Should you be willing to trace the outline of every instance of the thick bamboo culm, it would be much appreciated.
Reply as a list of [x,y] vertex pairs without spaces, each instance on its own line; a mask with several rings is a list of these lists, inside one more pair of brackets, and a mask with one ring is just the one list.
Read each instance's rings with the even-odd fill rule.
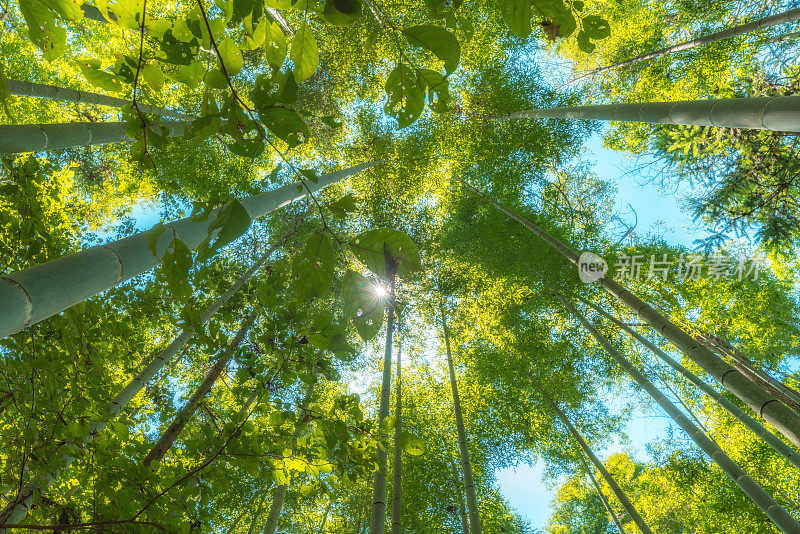
[[[35,152],[85,146],[127,142],[134,140],[125,133],[126,124],[122,122],[77,122],[73,123],[36,124],[26,125],[0,125],[0,154]],[[162,123],[162,125],[169,128],[168,137],[175,137],[182,136],[189,122]]]
[[558,118],[684,125],[710,126],[790,132],[800,132],[800,96],[767,97],[663,102],[631,103],[585,106],[547,108],[535,110],[528,110],[492,117],[496,119],[537,118]]
[[[189,217],[165,225],[165,231],[157,239],[154,253],[149,249],[147,232],[143,232],[103,245],[97,246],[32,267],[0,276],[0,302],[4,303],[0,315],[0,338],[8,336],[155,267],[176,236],[190,249],[197,247],[207,236],[209,226],[214,220],[213,214],[204,221],[196,221]],[[307,195],[380,163],[370,162],[357,165],[322,176],[317,183],[306,183],[307,189],[302,189],[302,184],[292,184],[240,200],[252,219],[256,219]]]
[[[129,100],[90,92],[37,83],[7,79],[6,85],[11,95],[81,103],[119,108],[133,103]],[[194,117],[190,115],[177,111],[162,108],[137,102],[138,109],[143,113],[154,114],[166,117],[170,117],[190,122]]]

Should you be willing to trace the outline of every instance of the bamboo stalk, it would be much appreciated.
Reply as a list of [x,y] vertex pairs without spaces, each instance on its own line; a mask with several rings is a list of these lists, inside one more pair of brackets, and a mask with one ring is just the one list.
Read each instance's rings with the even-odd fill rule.
[[440,301],[440,306],[443,334],[447,357],[456,423],[462,472],[464,483],[469,515],[470,534],[480,534],[482,529],[472,471],[459,394],[456,380],[448,330],[443,302]]
[[199,405],[211,390],[219,377],[227,367],[235,352],[243,340],[246,334],[256,319],[258,309],[253,309],[244,321],[236,334],[215,363],[209,370],[204,379],[187,402],[178,412],[170,425],[164,432],[143,461],[143,465],[147,466],[154,461],[159,462],[170,448],[180,433],[191,418]]
[[800,20],[800,9],[793,9],[785,12],[707,35],[648,53],[611,65],[599,68],[573,79],[559,87],[557,90],[583,79],[602,73],[635,64],[646,60],[653,59],[672,53],[697,47],[746,34],[758,30],[789,22]]
[[[285,484],[281,484],[276,488],[270,508],[268,516],[263,529],[263,534],[275,534],[280,520],[282,508],[288,486]],[[316,369],[311,383],[308,387],[299,412],[298,423],[294,431],[292,438],[293,443],[299,436],[302,430],[300,423],[302,419],[306,417],[316,383],[317,374]]]
[[790,515],[757,483],[748,475],[711,439],[693,423],[648,379],[626,358],[614,348],[606,338],[560,293],[555,293],[570,314],[574,316],[605,350],[633,379],[659,405],[718,467],[735,482],[750,499],[786,534],[800,534],[800,524]]
[[[754,384],[737,370],[728,364],[698,341],[608,276],[604,276],[597,281],[605,289],[707,372],[752,409],[776,428],[796,446],[800,447],[800,416],[792,410]],[[470,189],[507,215],[520,223],[542,239],[550,246],[567,258],[574,265],[578,265],[579,255],[560,241],[531,222],[470,185],[463,180],[459,180],[461,184]]]
[[767,443],[771,448],[788,462],[800,469],[800,455],[762,425],[717,391],[654,344],[624,323],[598,306],[585,299],[578,297],[586,304],[623,330],[630,336],[646,347],[654,354],[682,375],[705,394],[714,400],[747,428]]
[[[389,415],[389,399],[391,383],[391,370],[392,340],[394,325],[395,265],[388,269],[390,260],[387,257],[387,273],[389,273],[389,281],[390,288],[387,300],[388,313],[382,379],[382,383],[378,417],[378,426],[380,431],[380,426],[385,418]],[[378,468],[373,475],[373,494],[369,527],[369,534],[383,534],[385,530],[386,498],[387,494],[386,482],[387,472],[387,454],[380,445],[377,452],[378,458]],[[381,432],[381,437],[386,438],[387,434]]]
[[[0,276],[0,301],[3,305],[0,315],[0,338],[8,336],[155,267],[174,238],[179,238],[190,249],[197,247],[207,236],[209,226],[214,220],[213,214],[204,221],[196,221],[189,217],[165,225],[165,232],[157,238],[155,256],[148,246],[147,232],[143,232],[103,245],[97,246],[32,267]],[[264,193],[239,200],[253,220],[306,196],[308,190],[313,193],[380,163],[371,161],[319,177],[317,184],[306,182],[307,189],[302,189],[302,184],[292,184]]]
[[[11,95],[81,103],[120,108],[126,105],[132,105],[132,101],[114,97],[83,91],[49,85],[17,80],[6,79],[6,85]],[[177,111],[157,107],[137,102],[137,107],[141,112],[179,119],[185,121],[190,121],[195,118],[190,115]]]
[[[195,334],[193,327],[188,327],[181,332],[167,347],[158,353],[142,371],[127,384],[125,388],[111,400],[106,410],[106,418],[111,419],[123,410],[132,399],[163,367],[169,363]],[[19,491],[17,498],[11,501],[0,513],[0,523],[18,523],[27,513],[33,504],[34,496],[47,489],[75,459],[73,451],[62,454],[61,461],[62,467],[39,475],[29,484]],[[253,275],[262,268],[272,254],[288,235],[274,244],[224,292],[200,313],[200,324],[204,325]],[[106,427],[106,419],[90,423],[90,432],[79,441],[91,442],[97,434]],[[243,415],[258,396],[258,388],[256,388],[238,414]],[[1,529],[0,534],[4,534]]]
[[[134,141],[125,132],[126,123],[120,122],[75,122],[68,123],[17,125],[0,125],[0,154],[36,152],[74,147],[99,145]],[[174,122],[162,124],[169,128],[168,137],[175,137],[182,136],[189,122]]]
[[659,102],[635,103],[551,108],[521,111],[506,115],[494,116],[490,118],[502,120],[524,118],[554,118],[687,125],[708,126],[790,132],[800,132],[800,96],[790,96]]
[[615,495],[642,533],[647,534],[653,534],[648,525],[636,509],[626,494],[603,464],[595,454],[583,437],[574,426],[566,415],[558,406],[555,400],[547,393],[542,385],[529,373],[529,378],[531,382],[538,390],[540,394],[545,401],[561,420],[581,449],[591,461],[598,470]]
[[402,526],[401,514],[402,472],[402,452],[401,448],[402,414],[401,385],[402,370],[401,365],[402,344],[401,346],[400,318],[398,313],[398,338],[396,390],[394,450],[393,467],[392,500],[392,511],[391,515],[392,523],[392,534],[401,534]]

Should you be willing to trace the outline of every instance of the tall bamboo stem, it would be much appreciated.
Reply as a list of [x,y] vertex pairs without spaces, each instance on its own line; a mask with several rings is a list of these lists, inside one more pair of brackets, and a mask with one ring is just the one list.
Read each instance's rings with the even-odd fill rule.
[[469,514],[470,534],[480,534],[482,530],[470,459],[459,394],[456,379],[448,329],[446,321],[446,316],[443,302],[440,302],[440,307],[443,335],[445,343],[453,400],[462,471]]
[[800,132],[800,96],[746,98],[663,102],[634,103],[550,108],[521,111],[491,118],[502,120],[524,118],[554,118],[687,125],[708,126],[790,132]]
[[[800,447],[800,416],[753,383],[732,366],[728,364],[698,341],[611,278],[604,276],[597,282],[650,326],[657,331],[752,409],[774,426],[795,445]],[[527,219],[499,203],[462,180],[459,180],[462,184],[523,225],[568,259],[574,265],[578,266],[579,255],[574,251]]]
[[205,398],[211,390],[219,377],[226,368],[257,316],[257,309],[253,309],[241,325],[237,333],[210,369],[201,383],[190,398],[179,411],[170,425],[164,432],[143,461],[143,465],[147,466],[154,461],[160,461],[193,415],[199,405]]
[[540,383],[529,374],[529,378],[547,404],[561,420],[582,450],[598,470],[626,511],[643,534],[653,534],[651,530],[643,518],[636,509],[628,497],[604,465],[595,454],[583,437],[574,426],[566,415],[558,406],[554,399],[548,394]]
[[[179,238],[190,249],[197,247],[207,236],[209,225],[215,220],[213,214],[204,221],[196,221],[189,217],[165,225],[165,231],[157,239],[155,256],[149,247],[146,231],[103,245],[97,246],[32,267],[0,276],[0,301],[3,305],[0,315],[0,338],[6,337],[135,276],[151,269],[157,265],[174,238]],[[307,190],[300,184],[292,184],[264,193],[239,200],[253,220],[306,196],[308,191],[315,192],[380,163],[369,162],[321,176],[316,184],[307,182]]]
[[[131,105],[132,101],[90,92],[31,82],[6,79],[6,85],[11,95],[81,103],[120,108],[127,105]],[[185,121],[191,121],[195,117],[181,112],[144,104],[137,102],[137,107],[141,112],[179,119]]]
[[654,344],[624,323],[598,306],[585,299],[581,298],[581,300],[646,347],[659,358],[682,375],[704,393],[714,400],[728,412],[756,435],[762,439],[777,453],[787,461],[796,467],[800,468],[800,455],[776,436],[770,432],[760,423],[751,417],[729,400]]
[[[286,492],[289,487],[285,484],[281,484],[276,488],[270,508],[269,514],[265,523],[263,530],[263,534],[275,534],[281,515],[282,507],[284,503]],[[292,437],[293,442],[298,438],[302,430],[301,421],[306,417],[316,383],[317,373],[315,370],[311,384],[308,387],[299,413],[298,422]]]
[[633,379],[639,386],[643,388],[696,444],[706,454],[717,464],[767,516],[777,526],[786,534],[800,534],[800,524],[790,515],[757,483],[748,475],[711,439],[693,423],[625,357],[620,354],[598,330],[560,293],[555,293],[569,313],[573,315],[604,349]]
[[[391,371],[392,339],[394,324],[395,266],[387,256],[387,271],[389,278],[388,282],[390,286],[387,303],[388,313],[382,379],[382,383],[378,417],[379,428],[383,421],[389,414],[389,408],[391,380]],[[377,452],[378,456],[378,470],[375,471],[373,479],[373,494],[369,530],[369,534],[383,534],[385,530],[386,496],[387,458],[386,452],[380,445]],[[388,438],[387,434],[381,432],[381,438]]]
[[393,470],[392,497],[392,534],[400,534],[402,529],[401,512],[402,508],[401,504],[402,482],[402,450],[401,446],[402,416],[401,384],[402,372],[401,363],[402,353],[400,321],[400,317],[398,313],[398,345],[396,369],[396,394],[394,447]]

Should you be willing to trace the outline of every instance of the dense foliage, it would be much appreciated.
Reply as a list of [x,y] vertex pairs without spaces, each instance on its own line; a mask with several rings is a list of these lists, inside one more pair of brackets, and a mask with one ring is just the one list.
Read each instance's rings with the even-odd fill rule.
[[[120,122],[128,142],[3,155],[0,176],[0,277],[146,230],[146,259],[159,265],[0,341],[0,531],[378,533],[398,522],[405,533],[601,533],[641,528],[564,422],[573,424],[654,532],[777,532],[781,531],[681,429],[647,445],[646,456],[624,447],[629,421],[659,408],[561,303],[565,297],[790,515],[800,519],[800,470],[650,352],[579,299],[586,299],[630,325],[792,446],[798,445],[712,378],[710,373],[599,286],[582,282],[574,265],[541,238],[543,231],[575,250],[597,252],[626,287],[725,361],[792,410],[800,328],[795,269],[800,222],[797,137],[786,132],[620,123],[602,131],[608,147],[652,158],[651,175],[666,184],[692,184],[686,206],[712,234],[699,246],[718,262],[717,275],[692,276],[684,262],[699,251],[636,232],[620,237],[607,227],[614,214],[615,186],[596,175],[582,156],[585,140],[599,131],[594,122],[508,119],[503,115],[527,109],[584,104],[794,94],[799,81],[788,24],[570,83],[561,61],[578,73],[785,8],[774,3],[521,0],[431,0],[408,2],[365,0],[93,0],[17,0],[0,5],[0,95],[6,136],[14,125],[57,124],[66,140],[82,127]],[[504,498],[499,471],[538,462],[546,466],[545,483],[557,488],[548,524],[533,525]],[[655,276],[631,276],[615,258],[682,258]],[[297,197],[260,217],[253,216],[253,196],[285,186]],[[14,96],[20,81],[82,91],[82,98]],[[184,217],[209,225],[197,247],[168,223]],[[373,166],[319,190],[331,172],[363,163]],[[118,97],[125,105],[93,105],[89,92]],[[769,258],[762,266],[736,262],[755,251]]]

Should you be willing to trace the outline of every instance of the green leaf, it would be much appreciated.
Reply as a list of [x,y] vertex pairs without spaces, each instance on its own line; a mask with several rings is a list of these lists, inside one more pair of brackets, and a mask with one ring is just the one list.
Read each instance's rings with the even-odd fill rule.
[[588,38],[597,40],[609,37],[611,33],[610,25],[608,21],[596,15],[590,15],[583,18],[582,21],[583,29],[588,37]]
[[335,258],[335,252],[329,236],[327,232],[323,231],[314,234],[309,237],[302,252],[294,257],[292,263],[292,272],[294,280],[293,287],[298,300],[303,301],[326,294],[330,289],[333,281]]
[[148,248],[152,251],[153,255],[157,257],[157,251],[156,246],[158,239],[166,230],[165,226],[161,223],[157,223],[149,230],[145,234],[146,239],[148,244]]
[[422,455],[425,451],[424,443],[422,439],[414,435],[407,431],[402,431],[400,435],[400,444],[403,451],[410,455],[417,456]]
[[577,24],[571,11],[567,5],[561,0],[533,0],[532,4],[532,8],[550,23],[553,34],[548,34],[551,38],[560,37],[566,37],[570,35],[575,31]]
[[228,88],[228,83],[227,79],[221,71],[217,69],[212,69],[204,74],[203,80],[206,85],[213,88],[222,90]]
[[147,84],[155,91],[160,91],[166,79],[164,74],[159,67],[152,63],[147,63],[142,67],[141,72],[142,76]]
[[180,239],[174,239],[171,243],[163,257],[162,261],[168,287],[172,295],[180,300],[186,299],[191,293],[191,287],[188,282],[189,274],[192,264],[191,253],[186,245]]
[[432,25],[420,25],[401,30],[403,34],[411,45],[421,47],[429,50],[444,62],[446,74],[451,74],[458,66],[460,58],[460,45],[454,34],[443,28]]
[[306,123],[298,112],[293,110],[281,107],[273,107],[258,113],[265,127],[281,139],[289,143],[291,149],[295,146],[310,136],[310,132]]
[[349,213],[357,210],[356,199],[352,194],[348,194],[340,199],[328,205],[328,208],[336,215],[342,217]]
[[322,16],[325,20],[334,25],[341,26],[346,26],[356,21],[361,14],[362,6],[360,0],[327,0]]
[[384,314],[384,304],[376,296],[373,289],[374,284],[361,274],[353,271],[348,271],[344,276],[342,286],[343,313],[347,316],[352,318],[352,322],[362,340],[366,342],[375,337],[383,324]]
[[266,27],[267,32],[265,38],[264,51],[265,49],[265,59],[269,65],[276,68],[280,68],[283,63],[287,53],[287,45],[285,36],[277,23],[269,22]]
[[226,37],[218,46],[218,51],[225,67],[225,70],[230,77],[238,73],[243,68],[243,58],[239,49],[230,37]]
[[396,275],[403,276],[421,267],[421,260],[416,243],[406,233],[392,229],[374,229],[363,233],[355,238],[351,246],[356,257],[374,273],[384,278],[386,277],[386,254],[397,264]]
[[114,75],[105,71],[100,68],[100,59],[88,58],[86,59],[78,59],[76,61],[83,75],[89,83],[106,91],[111,92],[117,92],[121,91],[122,87],[118,78]]
[[290,58],[294,64],[294,75],[297,83],[301,83],[310,77],[317,69],[319,62],[318,50],[316,41],[308,25],[307,21],[304,21],[294,36],[290,53]]
[[417,72],[420,79],[427,89],[429,103],[433,111],[437,113],[443,113],[448,111],[448,102],[450,101],[449,86],[449,79],[440,73],[436,71],[428,69],[418,69]]
[[198,256],[204,259],[216,254],[220,249],[236,239],[247,231],[251,223],[251,219],[245,207],[238,200],[230,203],[221,209],[209,226],[207,236],[204,240],[198,247]]
[[531,4],[530,0],[502,0],[502,16],[512,34],[521,38],[526,38],[531,32],[531,26],[530,22],[531,16]]
[[590,41],[586,33],[582,30],[580,30],[577,35],[577,42],[579,49],[586,53],[592,53],[596,49],[596,45]]
[[417,73],[406,65],[401,63],[396,66],[390,73],[385,84],[385,89],[389,96],[384,109],[387,113],[397,119],[399,128],[403,128],[413,123],[421,114],[424,108],[425,96],[425,84],[418,79]]

